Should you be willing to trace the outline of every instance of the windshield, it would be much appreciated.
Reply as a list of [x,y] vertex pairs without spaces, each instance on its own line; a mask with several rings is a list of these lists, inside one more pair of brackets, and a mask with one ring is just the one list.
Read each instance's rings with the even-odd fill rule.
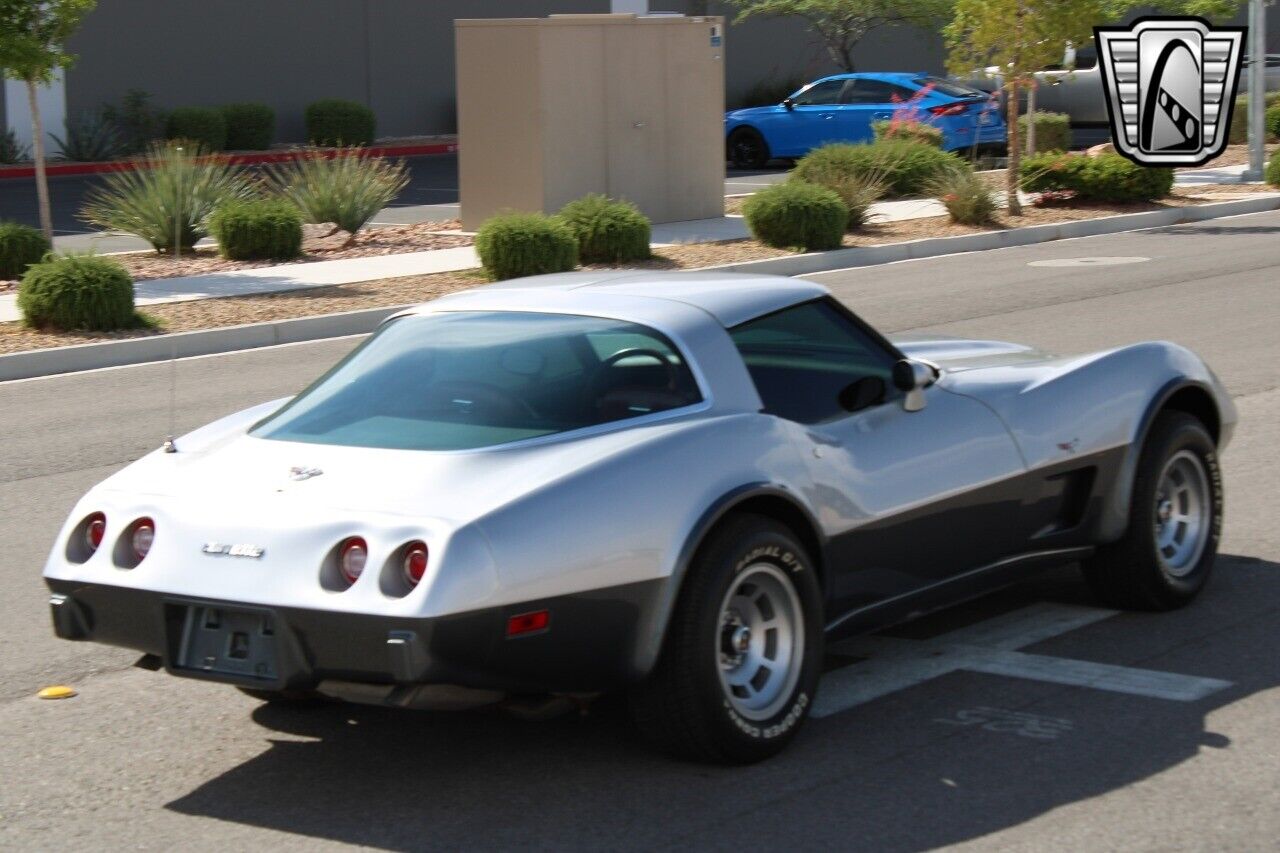
[[310,443],[392,449],[451,450],[490,446],[683,407],[702,400],[695,382],[681,354],[663,335],[647,327],[621,321],[569,315],[504,312],[456,312],[403,317],[388,324],[285,407],[250,430],[255,437]]
[[924,76],[913,80],[918,86],[929,86],[935,91],[946,96],[960,98],[988,97],[988,94],[972,87],[935,76]]

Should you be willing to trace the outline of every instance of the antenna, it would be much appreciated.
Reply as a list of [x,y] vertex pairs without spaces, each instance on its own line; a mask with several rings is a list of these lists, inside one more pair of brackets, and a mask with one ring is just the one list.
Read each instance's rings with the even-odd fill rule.
[[177,447],[175,442],[176,398],[176,341],[171,335],[170,383],[169,406],[169,425],[168,434],[162,446],[163,453],[177,453]]

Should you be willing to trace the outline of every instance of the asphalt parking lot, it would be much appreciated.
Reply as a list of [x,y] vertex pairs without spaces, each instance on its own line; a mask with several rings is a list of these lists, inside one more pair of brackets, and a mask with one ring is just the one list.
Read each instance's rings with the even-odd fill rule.
[[[0,385],[0,568],[3,647],[0,658],[0,848],[319,848],[349,845],[391,849],[522,848],[842,849],[919,850],[945,846],[989,850],[1264,850],[1280,839],[1280,653],[1280,531],[1275,524],[1280,436],[1280,212],[1205,223],[815,275],[879,329],[1017,340],[1072,353],[1160,337],[1189,345],[1207,358],[1236,397],[1242,424],[1223,458],[1228,520],[1214,579],[1197,604],[1171,614],[1119,614],[1099,609],[1070,566],[890,632],[832,648],[815,716],[789,751],[764,765],[727,770],[677,763],[648,751],[630,732],[616,704],[604,702],[585,716],[535,724],[490,714],[430,714],[335,705],[304,711],[263,706],[229,688],[132,669],[129,652],[56,640],[50,631],[39,567],[70,505],[95,481],[156,446],[170,429],[170,377],[176,374],[174,420],[179,431],[302,387],[355,342],[340,340]],[[74,683],[79,697],[43,703],[32,694],[49,683]]]

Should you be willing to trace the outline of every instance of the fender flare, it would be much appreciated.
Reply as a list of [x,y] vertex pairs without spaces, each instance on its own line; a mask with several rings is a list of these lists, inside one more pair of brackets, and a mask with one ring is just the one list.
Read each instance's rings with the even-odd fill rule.
[[646,676],[657,662],[671,617],[686,575],[699,549],[709,534],[722,519],[749,500],[764,497],[785,501],[801,515],[809,526],[819,552],[810,555],[825,591],[827,581],[824,569],[827,543],[821,527],[807,505],[792,491],[771,483],[757,482],[742,485],[727,492],[711,503],[690,529],[678,553],[664,588],[647,619],[643,619],[637,632],[634,659],[635,672],[638,678]]
[[1126,452],[1110,493],[1106,499],[1098,520],[1097,539],[1104,543],[1114,542],[1124,536],[1129,524],[1130,506],[1139,460],[1147,438],[1156,419],[1174,395],[1190,387],[1204,392],[1220,416],[1212,389],[1206,383],[1184,376],[1180,376],[1169,381],[1154,394],[1139,419],[1134,436]]

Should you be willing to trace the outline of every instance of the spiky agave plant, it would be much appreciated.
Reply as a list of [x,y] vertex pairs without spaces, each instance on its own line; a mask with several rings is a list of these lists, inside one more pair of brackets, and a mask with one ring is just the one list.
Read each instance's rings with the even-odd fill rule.
[[176,140],[152,144],[136,162],[134,170],[109,173],[101,186],[90,192],[82,209],[81,219],[108,230],[128,233],[146,240],[159,252],[173,251],[176,247],[187,250],[208,233],[208,218],[217,205],[226,200],[251,197],[255,191],[242,168],[208,155],[197,144]]
[[333,223],[351,235],[348,241],[384,207],[391,202],[409,182],[404,161],[390,161],[380,157],[364,156],[359,148],[342,148],[331,156],[302,152],[293,159],[280,165],[268,168],[268,180],[276,192],[296,205],[308,223]]

